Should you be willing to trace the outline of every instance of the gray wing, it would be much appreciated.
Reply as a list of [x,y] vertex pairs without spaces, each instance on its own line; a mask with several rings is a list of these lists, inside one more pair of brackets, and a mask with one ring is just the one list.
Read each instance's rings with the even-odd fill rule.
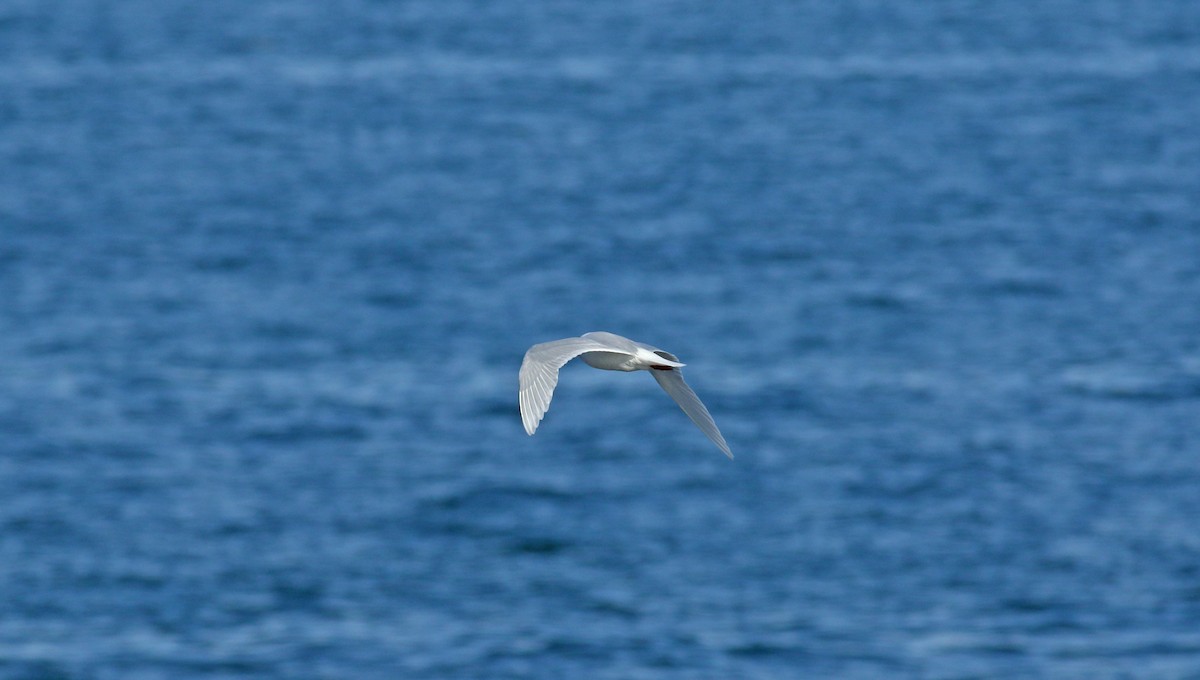
[[677,369],[667,371],[661,370],[651,370],[650,372],[659,384],[673,399],[706,436],[711,440],[732,460],[733,456],[726,442],[708,411],[698,397],[683,379],[682,372]]
[[528,435],[533,435],[548,409],[558,380],[559,369],[570,360],[588,351],[617,351],[610,345],[590,338],[578,337],[553,341],[534,345],[526,353],[519,372],[519,403],[523,425]]

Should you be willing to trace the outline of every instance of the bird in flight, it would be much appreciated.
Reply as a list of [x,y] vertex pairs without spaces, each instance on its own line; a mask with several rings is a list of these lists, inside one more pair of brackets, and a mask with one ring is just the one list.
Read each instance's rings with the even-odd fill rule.
[[586,333],[582,336],[535,344],[526,353],[519,372],[519,401],[521,416],[526,432],[532,436],[549,407],[558,378],[559,369],[574,357],[582,357],[583,361],[594,368],[626,372],[649,370],[658,383],[707,437],[718,446],[727,457],[734,458],[729,447],[705,406],[684,380],[680,368],[685,365],[673,354],[612,333],[599,331]]

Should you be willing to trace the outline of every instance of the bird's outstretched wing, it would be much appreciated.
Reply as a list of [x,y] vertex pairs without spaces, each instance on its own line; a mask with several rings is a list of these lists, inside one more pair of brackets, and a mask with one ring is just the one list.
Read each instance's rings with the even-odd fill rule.
[[681,371],[677,369],[669,370],[651,370],[650,372],[659,384],[673,399],[706,436],[712,441],[732,460],[733,456],[726,442],[710,414],[693,390],[687,384],[684,380]]
[[533,345],[526,353],[519,372],[519,403],[523,425],[528,435],[533,435],[549,407],[558,379],[559,369],[570,360],[584,353],[592,351],[621,352],[610,345],[591,338],[575,337]]

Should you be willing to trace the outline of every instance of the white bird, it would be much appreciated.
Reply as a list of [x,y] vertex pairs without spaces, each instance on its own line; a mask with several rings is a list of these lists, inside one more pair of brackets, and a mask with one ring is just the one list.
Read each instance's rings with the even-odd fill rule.
[[705,406],[684,380],[680,368],[685,365],[675,355],[648,345],[608,332],[589,332],[580,337],[562,339],[534,345],[526,352],[519,372],[519,402],[522,419],[526,432],[532,436],[549,407],[558,378],[559,369],[571,359],[581,355],[583,361],[594,368],[619,371],[650,370],[656,380],[706,436],[716,444],[730,459],[734,456]]

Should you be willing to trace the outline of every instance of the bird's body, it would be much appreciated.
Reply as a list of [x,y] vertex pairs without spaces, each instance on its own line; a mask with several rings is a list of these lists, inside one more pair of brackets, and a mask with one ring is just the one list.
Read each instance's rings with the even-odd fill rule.
[[577,356],[590,366],[600,369],[626,372],[648,370],[695,424],[731,459],[732,453],[707,409],[683,379],[680,369],[684,364],[674,355],[654,347],[608,332],[591,332],[577,338],[568,338],[534,345],[526,353],[520,371],[519,403],[523,424],[528,434],[533,435],[549,407],[561,366]]

